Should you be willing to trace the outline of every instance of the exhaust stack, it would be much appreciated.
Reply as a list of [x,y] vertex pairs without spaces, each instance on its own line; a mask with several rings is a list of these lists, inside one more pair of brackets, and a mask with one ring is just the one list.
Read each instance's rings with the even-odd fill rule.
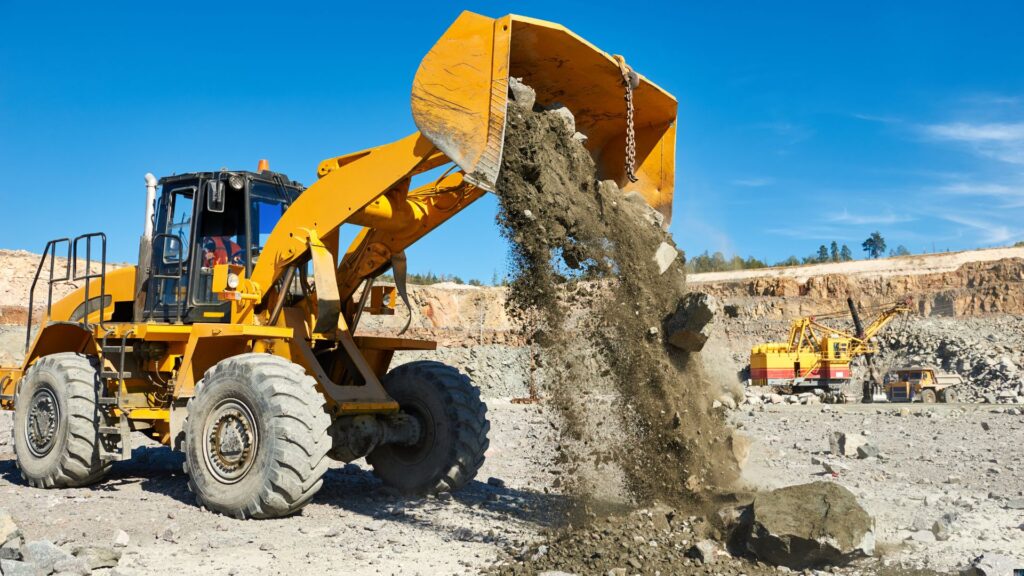
[[146,193],[146,204],[144,230],[143,238],[152,239],[153,231],[153,224],[155,216],[155,211],[156,189],[158,182],[152,173],[145,173]]

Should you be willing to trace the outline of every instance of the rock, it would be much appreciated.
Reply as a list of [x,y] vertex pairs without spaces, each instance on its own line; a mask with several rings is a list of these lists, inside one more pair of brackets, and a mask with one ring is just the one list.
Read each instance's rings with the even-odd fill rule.
[[166,527],[161,531],[157,533],[158,538],[168,542],[176,543],[178,540],[180,532],[180,528],[176,524],[171,524]]
[[677,260],[678,254],[677,249],[667,242],[662,242],[657,249],[652,258],[658,268],[660,274],[664,274],[673,263]]
[[[4,576],[38,576],[42,572],[38,567],[31,563],[13,560],[0,560],[0,573]],[[49,572],[45,572],[47,575]]]
[[849,490],[833,482],[817,482],[808,484],[785,487],[757,496],[751,506],[751,529],[746,548],[759,559],[769,563],[799,570],[811,567],[832,564],[843,565],[854,559],[875,554],[874,519],[863,509]]
[[696,559],[700,561],[704,564],[711,564],[716,562],[717,558],[717,546],[714,541],[705,539],[698,542],[688,549],[685,555],[690,558]]
[[858,456],[858,448],[867,443],[867,439],[863,435],[850,433],[834,432],[830,437],[830,451],[834,454],[842,456],[853,457]]
[[937,541],[944,541],[948,540],[955,527],[957,516],[952,513],[947,513],[933,523],[931,530]]
[[1024,498],[1017,498],[1013,499],[1009,499],[1004,502],[1003,506],[1005,509],[1018,510],[1024,510]]
[[22,533],[12,517],[4,510],[0,508],[0,545],[5,544],[8,542],[22,537]]
[[984,431],[989,431],[991,428],[988,422],[983,422],[985,421],[981,422],[981,426]]
[[538,573],[538,576],[576,576],[576,574],[562,571],[545,571]]
[[512,98],[517,104],[525,109],[530,110],[533,108],[536,100],[536,93],[533,88],[523,83],[521,78],[509,77],[509,90],[512,94]]
[[559,106],[548,110],[548,113],[553,115],[560,119],[564,124],[567,132],[575,134],[576,130],[575,119],[571,111],[566,106]]
[[839,475],[845,472],[849,471],[850,468],[844,464],[838,462],[826,460],[822,460],[821,463],[826,472],[835,475]]
[[865,459],[869,458],[878,457],[880,453],[879,449],[874,446],[870,444],[865,444],[858,447],[857,450],[857,457],[860,459]]
[[751,441],[747,436],[737,431],[733,431],[729,436],[729,445],[737,466],[742,470],[745,466],[749,457],[751,446]]
[[936,537],[931,530],[918,530],[912,533],[911,533],[908,539],[918,542],[929,543],[936,541]]
[[78,576],[87,576],[92,572],[86,560],[77,557],[63,560],[55,563],[53,567],[54,572],[62,574],[72,574]]
[[499,478],[495,477],[489,477],[487,480],[487,484],[493,487],[500,488],[505,488],[505,481]]
[[23,545],[23,538],[19,536],[9,540],[0,546],[0,560],[22,560],[21,548]]
[[716,399],[721,405],[730,410],[735,410],[737,406],[736,402],[731,395],[727,394],[723,394]]
[[130,536],[123,530],[118,530],[114,537],[113,544],[116,547],[126,547],[130,542]]
[[22,553],[25,561],[32,564],[45,573],[51,573],[56,563],[74,558],[69,554],[49,541],[35,541],[27,543],[23,548]]
[[121,557],[121,551],[104,547],[84,546],[75,548],[73,552],[74,556],[85,561],[91,570],[102,568],[110,568],[117,565]]
[[1013,574],[1015,569],[1020,568],[1021,563],[1008,557],[997,554],[986,553],[973,559],[969,567],[961,571],[961,576],[1008,576]]
[[701,350],[710,337],[714,318],[719,308],[718,302],[713,296],[698,292],[689,292],[678,303],[675,311],[664,324],[664,333],[669,344],[685,351],[695,352]]

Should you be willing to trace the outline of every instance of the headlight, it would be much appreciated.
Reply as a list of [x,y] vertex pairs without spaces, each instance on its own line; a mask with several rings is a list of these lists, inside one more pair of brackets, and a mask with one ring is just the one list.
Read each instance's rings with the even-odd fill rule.
[[229,186],[234,190],[239,191],[243,189],[244,185],[244,181],[241,176],[236,174],[229,175],[228,182]]
[[238,275],[234,273],[228,273],[226,280],[227,287],[232,290],[234,290],[238,288],[240,280]]

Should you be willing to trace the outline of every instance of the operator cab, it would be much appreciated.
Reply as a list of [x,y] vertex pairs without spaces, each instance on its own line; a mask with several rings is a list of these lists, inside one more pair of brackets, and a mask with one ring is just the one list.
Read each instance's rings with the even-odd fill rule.
[[235,264],[245,266],[247,276],[251,273],[271,232],[288,207],[298,198],[305,187],[282,174],[262,169],[258,172],[228,171],[191,173],[166,177],[159,181],[160,191],[155,209],[150,270],[147,282],[143,320],[179,323],[214,323],[229,321],[231,303],[220,301],[212,289],[213,267],[219,264]]

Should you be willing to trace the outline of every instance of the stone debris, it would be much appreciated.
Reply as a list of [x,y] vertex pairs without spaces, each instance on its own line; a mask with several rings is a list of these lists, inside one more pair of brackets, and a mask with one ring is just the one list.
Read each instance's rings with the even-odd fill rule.
[[102,568],[110,568],[118,565],[122,554],[119,550],[105,547],[87,546],[78,547],[73,550],[73,555],[82,560],[87,564],[90,570],[94,570]]
[[718,546],[714,541],[705,539],[694,544],[686,553],[687,557],[699,560],[704,564],[713,564],[717,561]]
[[127,547],[131,540],[129,534],[123,530],[118,530],[114,537],[113,542],[114,547],[119,548]]
[[830,436],[830,452],[835,455],[849,457],[858,457],[858,449],[867,444],[867,438],[861,434],[857,434],[838,432],[833,432]]
[[876,458],[880,456],[880,452],[878,448],[871,444],[864,444],[857,447],[857,457],[860,459]]
[[1016,569],[1020,569],[1024,564],[1020,561],[1002,555],[986,553],[979,556],[973,559],[968,567],[960,571],[961,576],[1012,576]]
[[678,250],[670,244],[666,242],[662,242],[657,249],[653,257],[654,262],[657,264],[659,274],[664,274],[668,269],[676,260],[678,256]]
[[700,292],[690,292],[683,297],[678,304],[674,313],[665,323],[664,330],[668,343],[682,350],[694,352],[702,349],[710,337],[714,319],[721,308],[716,299],[710,295]]
[[22,554],[25,562],[32,564],[39,570],[47,574],[53,571],[54,567],[57,563],[74,559],[74,557],[52,543],[48,541],[34,541],[26,544],[22,549]]
[[790,486],[756,496],[751,507],[751,526],[746,545],[748,551],[764,562],[799,570],[827,565],[843,565],[857,558],[873,555],[875,546],[874,520],[861,506],[850,490],[831,482],[815,482],[809,484]]

